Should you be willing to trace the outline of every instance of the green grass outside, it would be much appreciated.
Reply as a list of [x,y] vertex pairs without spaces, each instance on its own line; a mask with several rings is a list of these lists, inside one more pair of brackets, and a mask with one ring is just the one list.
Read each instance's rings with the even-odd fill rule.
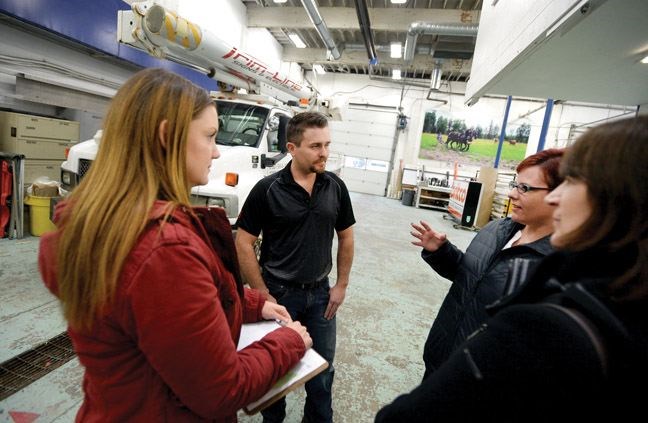
[[[469,157],[487,157],[494,158],[496,154],[498,143],[484,139],[476,139],[471,142],[469,150],[463,154]],[[502,148],[501,156],[501,160],[503,160],[519,162],[523,160],[525,155],[527,144],[519,143],[512,145],[507,142],[505,142]],[[439,146],[436,138],[436,134],[423,133],[421,139],[421,149],[434,150],[440,148],[447,148],[444,146]],[[443,134],[444,141],[448,137]]]
[[[497,150],[498,143],[493,142],[492,140],[476,139],[471,143],[470,148],[467,153],[470,155],[480,156],[495,157]],[[527,144],[519,143],[512,145],[507,142],[505,142],[502,148],[501,159],[505,160],[518,161],[518,162],[523,160],[525,155]]]
[[[421,139],[421,149],[426,149],[430,150],[435,149],[438,145],[436,134],[424,133],[423,132]],[[446,135],[442,135],[442,136],[444,140],[448,137]]]

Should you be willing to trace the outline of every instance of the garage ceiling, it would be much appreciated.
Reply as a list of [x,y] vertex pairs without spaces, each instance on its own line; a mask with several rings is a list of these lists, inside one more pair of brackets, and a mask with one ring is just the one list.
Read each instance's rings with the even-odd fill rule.
[[[466,81],[469,77],[472,57],[475,46],[476,35],[441,35],[426,31],[418,36],[413,58],[408,64],[403,58],[397,59],[390,58],[390,46],[392,42],[401,42],[404,49],[408,31],[412,22],[422,22],[432,25],[431,29],[443,27],[474,27],[478,25],[482,0],[409,0],[402,4],[394,4],[389,0],[313,0],[340,54],[340,59],[332,59],[322,38],[311,21],[301,0],[288,0],[284,3],[276,3],[272,0],[243,0],[248,12],[248,27],[267,28],[284,48],[284,61],[297,62],[305,69],[312,70],[314,65],[320,64],[326,72],[369,75],[381,77],[391,77],[393,69],[400,69],[404,79],[429,83],[435,66],[441,69],[441,79],[451,81]],[[369,19],[370,30],[378,63],[371,65],[355,3],[365,4]],[[305,44],[306,48],[297,48],[289,38],[289,34],[297,34]]]
[[[511,57],[505,49],[499,49],[507,43],[496,43],[483,45],[484,53],[478,51],[474,76],[466,90],[466,97],[469,103],[486,94],[497,94],[541,98],[549,98],[607,104],[648,106],[648,64],[639,62],[648,55],[648,0],[600,0],[584,2],[572,0],[571,4],[563,18],[548,32],[543,26],[537,37],[530,39],[525,49],[514,43],[515,54],[509,62],[503,58]],[[487,12],[482,16],[485,27],[489,27],[489,16]],[[483,56],[485,62],[478,64]]]

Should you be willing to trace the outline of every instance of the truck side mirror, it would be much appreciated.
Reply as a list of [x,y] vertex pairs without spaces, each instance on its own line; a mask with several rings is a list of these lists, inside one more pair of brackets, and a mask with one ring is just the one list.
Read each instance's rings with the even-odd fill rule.
[[279,115],[278,138],[278,143],[279,149],[281,153],[287,153],[287,125],[290,118],[284,115]]
[[276,115],[271,116],[267,124],[267,129],[272,132],[277,130],[280,122],[279,115],[274,114]]

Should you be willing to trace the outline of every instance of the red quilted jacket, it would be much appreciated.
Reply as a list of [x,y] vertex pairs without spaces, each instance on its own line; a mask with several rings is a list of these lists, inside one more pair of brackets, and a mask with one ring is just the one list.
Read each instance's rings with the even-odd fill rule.
[[[151,213],[149,225],[130,254],[119,279],[115,300],[96,323],[91,333],[69,332],[79,359],[85,369],[83,385],[85,397],[76,421],[132,421],[153,422],[236,421],[237,410],[260,397],[304,355],[305,347],[299,335],[287,327],[279,329],[237,353],[236,348],[242,322],[260,321],[264,296],[255,290],[243,289],[231,272],[237,273],[236,257],[229,224],[221,209],[200,209],[201,224],[181,210],[175,212],[172,219],[162,224],[164,202],[157,202]],[[39,258],[40,271],[47,286],[56,295],[56,243],[58,231],[42,236]]]

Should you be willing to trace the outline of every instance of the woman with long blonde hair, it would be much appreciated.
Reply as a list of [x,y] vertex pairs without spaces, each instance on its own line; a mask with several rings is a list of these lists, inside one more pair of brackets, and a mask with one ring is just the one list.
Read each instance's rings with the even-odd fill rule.
[[179,76],[161,69],[146,69],[132,76],[115,95],[105,118],[100,148],[91,169],[70,196],[56,209],[57,230],[42,237],[39,260],[43,281],[60,300],[78,358],[84,367],[84,399],[77,421],[198,421],[203,420],[236,421],[236,410],[259,398],[301,358],[312,342],[305,328],[294,321],[241,351],[235,351],[242,323],[268,319],[291,320],[285,308],[267,301],[264,293],[244,288],[239,277],[236,255],[229,223],[222,209],[192,209],[189,199],[191,186],[206,184],[211,164],[219,155],[215,142],[218,125],[216,106],[205,91]]

